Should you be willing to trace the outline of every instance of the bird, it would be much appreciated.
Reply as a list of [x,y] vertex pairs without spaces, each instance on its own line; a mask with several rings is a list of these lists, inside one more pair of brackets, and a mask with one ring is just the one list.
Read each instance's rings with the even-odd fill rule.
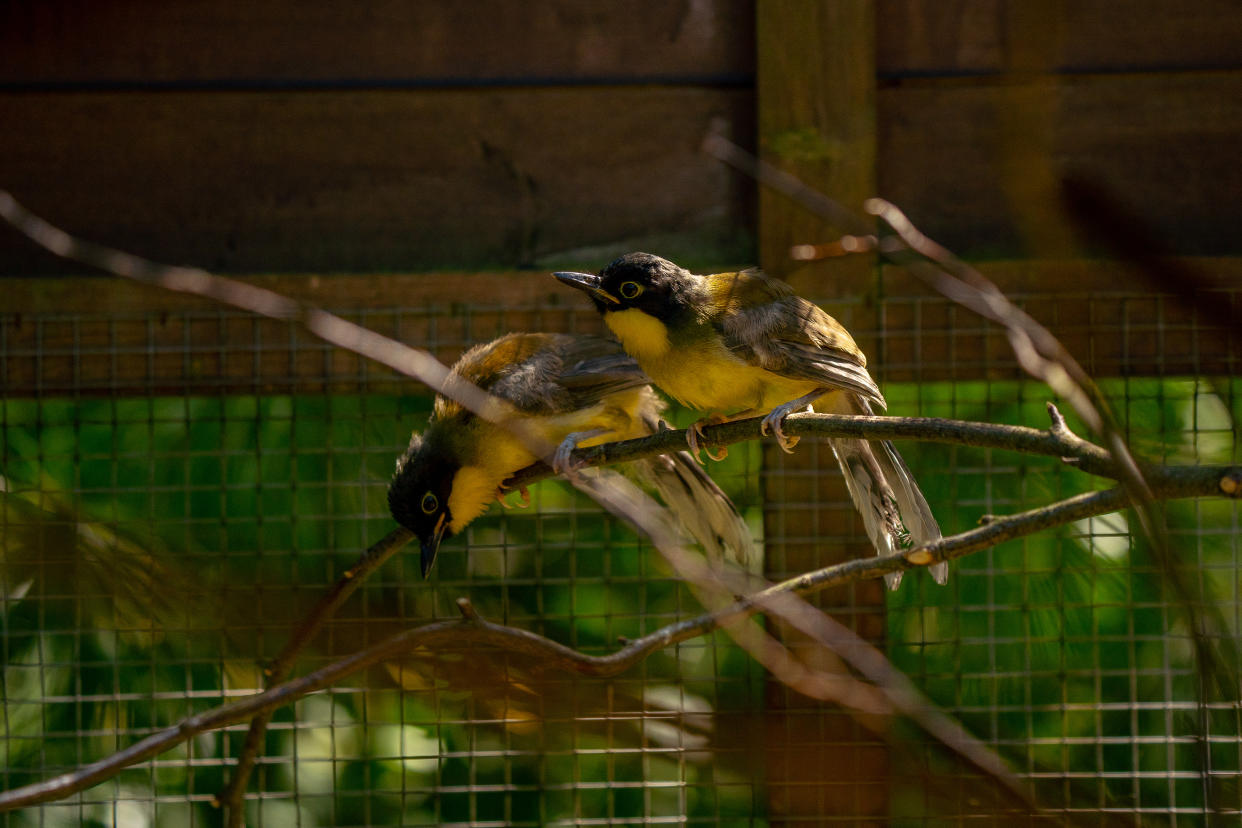
[[[449,376],[464,379],[509,404],[511,415],[527,434],[556,447],[551,462],[558,474],[579,473],[569,454],[577,447],[645,436],[664,426],[660,418],[664,405],[635,361],[612,340],[596,336],[549,333],[511,333],[467,350],[453,366]],[[504,505],[504,481],[538,459],[531,447],[512,432],[512,423],[486,421],[454,400],[438,394],[425,430],[413,434],[405,452],[399,457],[388,491],[388,505],[395,520],[419,538],[422,575],[428,575],[442,540],[459,534],[496,499]],[[676,452],[630,463],[636,476],[656,491],[674,515],[714,560],[725,555],[747,564],[754,550],[748,527],[729,498],[686,452]],[[523,501],[529,504],[529,494],[522,488]]]
[[[619,257],[596,274],[557,271],[554,278],[587,294],[602,315],[604,323],[657,387],[687,407],[710,413],[686,431],[689,447],[697,459],[703,426],[763,414],[761,433],[773,433],[782,449],[791,452],[798,438],[785,435],[781,424],[790,413],[806,409],[857,415],[872,415],[872,404],[886,409],[885,399],[866,367],[866,358],[846,329],[820,307],[797,295],[789,285],[756,269],[697,275],[659,256],[635,251]],[[829,437],[849,491],[877,554],[891,554],[909,543],[922,544],[941,537],[938,524],[907,465],[889,441]],[[942,585],[947,579],[947,562],[933,564],[931,575]],[[890,589],[898,587],[901,572],[885,575]]]

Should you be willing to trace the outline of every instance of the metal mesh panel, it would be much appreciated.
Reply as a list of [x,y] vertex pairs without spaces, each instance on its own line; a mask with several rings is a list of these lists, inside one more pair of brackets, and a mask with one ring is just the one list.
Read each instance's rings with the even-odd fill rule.
[[[394,459],[429,411],[430,398],[410,383],[276,323],[198,306],[166,312],[0,315],[0,380],[6,389],[0,432],[6,506],[3,516],[4,787],[13,788],[93,761],[171,723],[262,686],[261,663],[279,651],[304,613],[366,546],[392,528],[383,497]],[[893,727],[899,750],[838,708],[810,700],[774,681],[723,633],[669,648],[612,681],[578,678],[493,649],[450,655],[417,651],[278,712],[246,802],[250,825],[849,824],[868,820],[930,825],[1001,813],[990,787],[921,735]],[[946,589],[915,573],[891,596],[873,582],[821,593],[814,601],[876,643],[933,699],[1029,778],[1046,806],[1167,824],[1203,817],[1209,796],[1237,807],[1238,728],[1233,707],[1201,707],[1185,620],[1126,516],[1108,516],[1002,545],[956,564]],[[701,609],[652,548],[562,483],[539,484],[530,511],[492,510],[444,548],[427,583],[407,557],[396,557],[370,579],[298,664],[305,672],[416,623],[457,616],[454,599],[467,594],[480,613],[596,654]],[[1134,294],[1030,297],[1027,304],[1096,372],[1139,454],[1179,462],[1237,462],[1237,439],[1227,412],[1239,404],[1234,355],[1163,298]],[[881,303],[831,305],[867,351],[894,413],[1044,425],[1046,388],[1022,380],[1002,335],[942,300],[893,284]],[[776,578],[870,551],[827,445],[805,442],[794,461],[750,443],[710,470],[767,542],[767,576]],[[211,805],[241,747],[244,725],[201,737],[64,802],[4,815],[4,825],[215,825],[220,817]],[[1097,484],[1055,461],[984,450],[904,443],[900,446],[947,534],[971,527],[981,516],[1027,509]],[[596,316],[576,307],[477,305],[346,311],[351,318],[451,359],[467,346],[513,329],[598,331]],[[1239,623],[1237,506],[1185,500],[1165,508],[1175,549],[1192,562],[1235,632]],[[1206,753],[1216,784],[1208,793],[1197,770]]]
[[[915,589],[890,596],[888,607],[889,656],[940,704],[1031,781],[1040,804],[1096,824],[1200,824],[1212,814],[1238,812],[1239,724],[1236,703],[1202,701],[1203,685],[1214,677],[1199,673],[1186,613],[1132,515],[1114,513],[1004,544],[960,561],[947,591],[921,578]],[[1235,463],[1239,453],[1233,416],[1242,400],[1232,343],[1195,324],[1191,315],[1175,301],[1139,291],[1016,299],[1051,328],[1099,378],[1100,386],[1138,457],[1168,463]],[[1046,388],[1020,380],[1012,354],[1001,338],[937,298],[890,299],[883,312],[906,325],[881,331],[882,348],[911,358],[886,364],[898,374],[968,377],[975,379],[885,386],[895,410],[914,408],[924,415],[1039,426],[1045,421]],[[903,448],[926,491],[942,493],[943,505],[928,494],[947,534],[968,529],[984,516],[1014,513],[1105,484],[1052,460],[967,448],[925,445]],[[1170,549],[1227,622],[1227,637],[1238,631],[1238,511],[1235,503],[1176,500],[1157,509],[1167,526]],[[964,819],[996,813],[978,776],[947,766],[942,750],[896,753],[895,773],[934,781],[895,790],[892,814],[908,819]],[[1220,293],[1221,303],[1237,302],[1236,293]],[[1232,651],[1232,638],[1211,644]]]

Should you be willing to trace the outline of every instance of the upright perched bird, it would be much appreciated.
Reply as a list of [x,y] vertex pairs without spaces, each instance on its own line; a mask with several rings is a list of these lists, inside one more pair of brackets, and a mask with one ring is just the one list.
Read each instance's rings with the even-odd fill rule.
[[[755,270],[698,276],[658,256],[632,252],[615,260],[597,275],[567,272],[553,274],[558,280],[587,293],[625,349],[658,387],[688,407],[713,413],[690,428],[688,441],[697,458],[702,424],[765,414],[761,430],[773,432],[786,452],[797,442],[782,432],[784,418],[817,402],[824,411],[847,414],[872,414],[871,403],[886,408],[884,397],[867,371],[865,358],[844,326],[813,303],[794,294],[789,285]],[[916,544],[940,538],[940,529],[909,470],[890,441],[830,438],[850,493],[878,555],[900,549],[906,534]],[[939,584],[947,579],[947,563],[941,562],[930,568]],[[899,585],[900,572],[886,577],[891,589]]]
[[[663,406],[635,361],[611,341],[598,337],[540,333],[512,333],[468,350],[453,367],[451,372],[512,405],[513,419],[532,436],[557,447],[552,463],[559,473],[574,473],[569,456],[574,447],[645,436],[656,430]],[[415,433],[398,463],[388,491],[389,508],[397,522],[414,532],[421,542],[421,570],[426,577],[442,539],[459,533],[494,501],[503,498],[502,482],[538,458],[504,423],[484,420],[454,401],[437,395],[429,422],[422,434]],[[723,491],[683,452],[634,462],[633,467],[642,481],[653,487],[694,538],[713,556],[728,554],[745,563],[753,545],[744,521]]]

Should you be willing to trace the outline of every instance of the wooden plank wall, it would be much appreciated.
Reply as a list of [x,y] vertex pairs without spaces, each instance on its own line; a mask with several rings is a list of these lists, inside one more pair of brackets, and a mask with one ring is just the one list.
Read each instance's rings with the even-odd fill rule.
[[[754,188],[696,151],[710,119],[723,115],[743,144],[753,144],[756,106],[753,1],[513,4],[502,1],[340,4],[322,0],[265,3],[48,0],[0,6],[0,187],[75,232],[163,259],[231,272],[354,272],[542,265],[553,259],[598,263],[617,251],[642,247],[702,262],[754,261]],[[1099,249],[1067,229],[1057,203],[1057,181],[1067,169],[1088,176],[1146,217],[1177,254],[1235,255],[1242,213],[1242,165],[1235,163],[1242,118],[1242,6],[1228,0],[1186,4],[1141,0],[1119,6],[1107,0],[877,0],[877,190],[902,205],[927,232],[965,256],[1066,258]],[[0,234],[0,275],[76,271],[6,231]],[[793,141],[791,156],[835,148]]]
[[1237,163],[1242,107],[1242,5],[1226,0],[1181,4],[1159,0],[1117,3],[1106,0],[881,0],[877,17],[879,159],[879,193],[903,206],[926,232],[965,256],[1062,257],[1092,250],[1092,244],[1067,231],[1058,200],[1057,182],[1066,172],[1088,177],[1145,217],[1175,252],[1188,255],[1237,255],[1242,249],[1236,229],[1242,216],[1242,164]]
[[[753,7],[749,0],[709,0],[692,3],[514,3],[492,0],[399,3],[278,0],[270,3],[51,0],[0,4],[0,183],[30,207],[75,233],[161,259],[232,272],[335,272],[529,265],[563,251],[604,246],[617,252],[646,243],[710,258],[749,256],[749,185],[697,151],[710,120],[723,116],[746,143],[753,131]],[[0,273],[64,272],[67,267],[7,232],[0,235]]]
[[[341,352],[330,356],[327,346],[286,324],[220,308],[212,303],[143,286],[94,277],[6,278],[0,314],[0,387],[6,396],[187,395],[230,393],[403,393],[410,380]],[[300,275],[249,277],[248,281],[345,314],[380,332],[429,349],[440,359],[451,362],[470,344],[512,330],[603,331],[596,312],[579,296],[569,293],[542,271],[469,272],[435,274],[341,275],[330,277]],[[1183,302],[1136,287],[1102,293],[1091,289],[1039,291],[1039,282],[1062,286],[1095,280],[1125,285],[1134,277],[1124,265],[1080,260],[987,263],[980,269],[998,284],[1025,286],[1017,295],[1029,312],[1052,329],[1093,376],[1235,375],[1242,366],[1239,338],[1208,329]],[[878,301],[824,301],[825,307],[848,325],[866,352],[881,383],[1019,379],[1023,376],[1001,330],[923,290],[897,269],[884,268],[892,294]],[[1212,292],[1212,302],[1236,316],[1242,316],[1242,258],[1182,260],[1222,277],[1236,288]]]

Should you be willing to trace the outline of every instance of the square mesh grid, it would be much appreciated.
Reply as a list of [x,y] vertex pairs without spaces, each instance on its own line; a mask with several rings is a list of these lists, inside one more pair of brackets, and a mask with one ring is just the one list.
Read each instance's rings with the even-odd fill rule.
[[[273,656],[324,589],[391,525],[383,497],[393,461],[430,410],[430,398],[408,382],[276,324],[229,311],[194,309],[167,313],[0,315],[4,513],[4,787],[24,785],[105,756],[152,731],[261,686],[260,663]],[[897,750],[840,709],[810,700],[770,679],[723,633],[664,650],[611,682],[571,676],[501,651],[410,654],[278,712],[247,799],[250,825],[840,824],[947,824],[1004,813],[986,785],[921,735],[894,728]],[[914,572],[893,595],[874,582],[823,592],[813,600],[878,645],[934,700],[1032,782],[1042,803],[1092,817],[1163,825],[1203,819],[1209,799],[1237,808],[1239,756],[1236,708],[1200,705],[1185,620],[1126,516],[1108,516],[1000,546],[956,563],[947,589]],[[453,599],[467,594],[481,613],[595,654],[700,610],[650,546],[560,483],[540,483],[529,512],[493,510],[444,548],[429,583],[405,555],[393,559],[363,586],[298,665],[308,671],[404,628],[457,614]],[[1136,294],[1025,299],[1101,380],[1138,454],[1171,462],[1237,462],[1238,448],[1230,417],[1242,395],[1233,360],[1163,298]],[[856,303],[828,307],[858,335],[894,412],[1044,426],[1046,389],[1021,379],[1003,335],[943,301],[905,288],[874,306]],[[772,580],[870,552],[827,445],[806,442],[793,457],[750,443],[710,470],[766,540],[768,577]],[[198,738],[67,801],[4,815],[4,825],[215,825],[220,816],[210,805],[241,747],[244,725]],[[947,534],[971,527],[980,516],[1024,510],[1096,485],[1052,460],[909,442],[900,446]],[[478,305],[345,311],[352,319],[452,359],[468,346],[512,329],[598,332],[594,314],[564,307]],[[1186,500],[1165,508],[1172,536],[1235,633],[1239,624],[1237,507]],[[1208,791],[1197,768],[1206,760],[1215,776]]]

